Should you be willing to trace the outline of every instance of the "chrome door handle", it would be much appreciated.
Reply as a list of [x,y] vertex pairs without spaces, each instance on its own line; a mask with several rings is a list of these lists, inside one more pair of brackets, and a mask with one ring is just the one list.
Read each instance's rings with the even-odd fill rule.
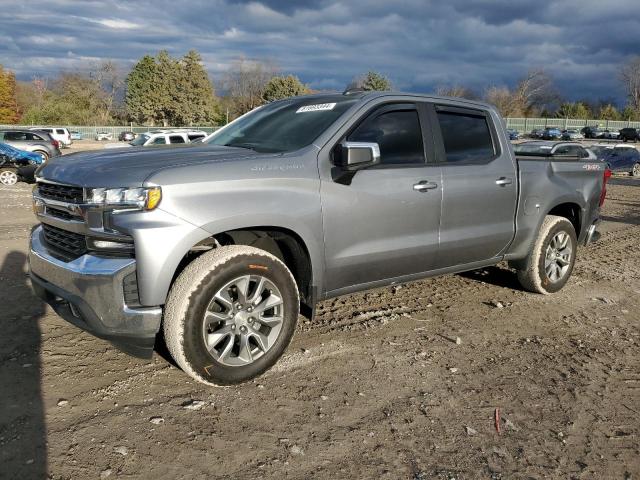
[[509,185],[512,183],[512,179],[504,177],[499,177],[495,182],[497,185],[502,186]]
[[435,189],[438,187],[437,183],[431,182],[424,180],[426,181],[421,181],[413,185],[413,189],[416,191],[421,192],[425,192],[429,190]]

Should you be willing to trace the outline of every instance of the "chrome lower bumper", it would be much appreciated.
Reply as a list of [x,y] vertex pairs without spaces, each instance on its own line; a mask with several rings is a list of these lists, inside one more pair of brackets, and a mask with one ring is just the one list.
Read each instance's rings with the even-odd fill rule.
[[32,233],[29,256],[29,261],[32,284],[36,294],[50,304],[61,317],[79,327],[99,337],[109,340],[127,353],[146,358],[150,357],[161,320],[162,311],[160,307],[131,308],[126,305],[124,300],[123,279],[136,270],[136,260],[127,258],[106,258],[86,254],[72,261],[66,262],[51,255],[42,241],[42,227],[38,226]]

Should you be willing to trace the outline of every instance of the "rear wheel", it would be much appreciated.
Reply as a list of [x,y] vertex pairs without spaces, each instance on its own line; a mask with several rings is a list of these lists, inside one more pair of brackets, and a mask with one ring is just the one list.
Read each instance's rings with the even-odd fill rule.
[[36,150],[33,152],[41,156],[43,161],[44,162],[48,161],[49,157],[49,156],[46,151],[40,150]]
[[200,256],[185,268],[172,287],[166,304],[163,325],[166,344],[175,361],[185,372],[198,381],[211,385],[228,385],[247,381],[263,373],[276,363],[288,345],[294,333],[299,311],[299,300],[296,282],[287,267],[276,257],[260,249],[244,246],[228,246],[215,249]]
[[637,163],[633,165],[632,172],[631,171],[632,176],[636,177],[640,177],[640,163]]
[[0,168],[0,184],[7,186],[15,185],[18,181],[18,177],[17,173],[14,169],[6,168]]
[[566,284],[572,272],[575,261],[577,246],[577,239],[575,230],[571,222],[563,217],[548,215],[544,220],[532,248],[521,269],[517,271],[518,278],[522,286],[529,291],[545,294],[557,292]]

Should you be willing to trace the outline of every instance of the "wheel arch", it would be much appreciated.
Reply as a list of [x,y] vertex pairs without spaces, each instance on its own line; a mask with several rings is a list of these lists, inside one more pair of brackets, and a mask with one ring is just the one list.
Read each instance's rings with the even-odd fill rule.
[[572,202],[565,202],[557,205],[550,209],[547,213],[547,215],[554,215],[566,218],[571,222],[575,229],[576,237],[580,238],[582,230],[582,213],[583,211],[579,204]]
[[301,305],[301,313],[308,318],[312,318],[314,306],[318,297],[317,286],[314,277],[317,273],[312,254],[307,243],[299,233],[289,228],[269,225],[257,225],[221,231],[199,241],[186,252],[175,271],[171,284],[172,285],[186,266],[203,253],[212,249],[232,245],[241,245],[252,246],[272,254],[278,258],[288,267],[295,279],[299,290]]

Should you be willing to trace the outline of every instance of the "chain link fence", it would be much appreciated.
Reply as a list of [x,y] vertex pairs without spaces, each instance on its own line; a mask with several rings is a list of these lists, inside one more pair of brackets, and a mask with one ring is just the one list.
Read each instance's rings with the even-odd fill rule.
[[[586,126],[597,126],[604,129],[619,129],[627,127],[640,128],[640,122],[590,119],[544,118],[505,118],[507,128],[511,128],[523,133],[529,132],[536,128],[556,127],[562,129],[579,129]],[[64,126],[72,132],[80,132],[85,139],[94,139],[97,132],[107,132],[112,134],[115,139],[122,131],[131,131],[135,133],[142,133],[155,130],[175,129],[179,128],[184,129],[200,130],[211,134],[221,127],[202,126],[182,127],[161,127],[139,126],[126,125],[122,126],[77,126],[55,125],[0,125],[0,129],[27,129],[37,127],[57,127]]]

